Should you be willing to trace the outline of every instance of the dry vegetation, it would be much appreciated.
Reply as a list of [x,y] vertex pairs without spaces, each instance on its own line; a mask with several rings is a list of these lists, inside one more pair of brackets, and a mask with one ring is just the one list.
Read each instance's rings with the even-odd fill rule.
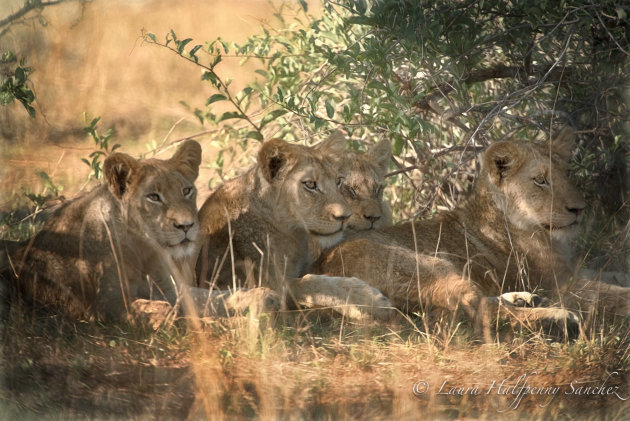
[[[0,418],[9,419],[384,419],[628,419],[630,391],[630,320],[605,321],[599,316],[590,322],[585,335],[574,342],[553,342],[536,332],[514,332],[504,327],[499,344],[479,345],[466,324],[451,324],[443,320],[399,317],[389,324],[354,323],[323,312],[289,312],[256,318],[251,315],[204,321],[199,328],[182,320],[156,331],[128,325],[118,326],[66,320],[61,316],[13,306],[3,325],[0,397]],[[93,143],[81,132],[83,111],[103,116],[102,127],[115,127],[125,152],[146,153],[146,147],[202,130],[179,100],[203,102],[208,93],[199,93],[198,72],[175,57],[141,44],[140,29],[145,27],[162,34],[173,28],[199,39],[243,38],[271,13],[262,0],[206,2],[200,0],[136,2],[95,1],[82,11],[75,2],[46,12],[48,27],[33,21],[14,30],[0,42],[28,49],[36,88],[38,119],[30,120],[19,105],[0,108],[0,210],[6,212],[26,204],[21,188],[39,192],[43,187],[35,172],[44,170],[64,188],[63,194],[70,197],[84,186],[89,168],[79,161],[93,150]],[[524,396],[510,386],[524,384],[523,375],[530,387],[558,387],[556,395]],[[236,61],[223,63],[223,72],[242,82],[250,76]],[[217,153],[210,135],[201,138],[206,163]],[[203,168],[200,187],[215,175],[211,168]],[[505,395],[497,393],[498,384],[504,381]],[[463,395],[445,393],[456,386]],[[422,393],[423,381],[431,385],[427,393]]]

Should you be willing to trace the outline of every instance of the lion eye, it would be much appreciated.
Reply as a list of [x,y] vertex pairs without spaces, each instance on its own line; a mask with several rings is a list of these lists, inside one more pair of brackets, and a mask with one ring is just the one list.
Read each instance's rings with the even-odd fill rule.
[[318,186],[317,187],[317,183],[314,181],[310,180],[308,181],[304,181],[303,184],[307,190],[316,191]]
[[146,194],[147,199],[148,199],[153,202],[161,202],[161,198],[159,194],[157,193],[151,193],[147,195]]
[[347,187],[347,191],[351,198],[356,198],[357,194],[354,188],[350,186],[345,186]]
[[192,193],[193,189],[192,187],[184,187],[182,190],[183,195],[186,197],[187,197]]
[[547,186],[548,185],[548,181],[544,175],[539,175],[533,179],[536,186],[541,187]]
[[338,177],[337,180],[337,187],[341,187],[342,183],[343,183],[344,179],[343,177]]

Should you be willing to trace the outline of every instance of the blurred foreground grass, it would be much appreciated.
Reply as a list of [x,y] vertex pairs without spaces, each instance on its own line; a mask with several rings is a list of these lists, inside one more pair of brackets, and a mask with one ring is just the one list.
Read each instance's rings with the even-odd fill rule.
[[[201,330],[187,326],[183,319],[156,332],[132,326],[116,326],[64,320],[57,316],[25,313],[23,309],[13,307],[3,342],[2,364],[3,376],[0,409],[7,419],[321,419],[622,419],[627,416],[628,378],[630,335],[627,320],[570,344],[550,342],[536,335],[506,333],[503,343],[483,346],[473,342],[466,326],[460,326],[456,334],[452,329],[434,330],[432,336],[414,326],[418,320],[399,319],[388,324],[352,323],[321,313],[284,313],[274,317],[264,314],[259,319],[248,315],[204,322]],[[533,388],[558,388],[555,393],[538,394]]]

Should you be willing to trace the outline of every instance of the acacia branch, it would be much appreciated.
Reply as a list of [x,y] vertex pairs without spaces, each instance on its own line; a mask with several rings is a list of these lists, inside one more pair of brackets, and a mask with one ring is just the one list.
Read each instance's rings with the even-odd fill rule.
[[42,9],[45,7],[54,5],[62,3],[71,0],[52,0],[45,2],[40,1],[42,0],[35,0],[31,1],[26,1],[22,8],[16,12],[9,16],[4,19],[0,20],[0,27],[8,25],[19,19],[27,14],[31,11],[37,9]]
[[[554,82],[573,73],[574,69],[570,67],[564,67],[558,70],[555,65],[543,66],[532,66],[528,73],[524,67],[518,66],[507,66],[502,64],[498,64],[489,68],[472,71],[468,76],[460,80],[469,84],[483,82],[496,79],[500,79],[517,78],[521,75],[526,78],[533,76],[545,76],[546,82]],[[423,110],[433,111],[430,103],[441,97],[446,95],[455,90],[455,81],[454,79],[441,83],[434,87],[430,93],[420,100],[413,105]]]
[[173,52],[182,58],[202,68],[213,75],[219,83],[221,90],[226,96],[228,100],[242,117],[245,120],[259,133],[262,135],[262,128],[253,122],[245,112],[230,92],[227,85],[217,73],[215,72],[214,67],[204,65],[183,54],[175,48],[168,45],[157,42],[146,36],[143,29],[142,35],[145,42],[165,48]]

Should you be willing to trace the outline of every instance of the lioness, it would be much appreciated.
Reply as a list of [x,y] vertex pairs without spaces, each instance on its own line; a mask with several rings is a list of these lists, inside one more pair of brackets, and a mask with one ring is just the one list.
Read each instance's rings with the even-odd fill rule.
[[343,145],[336,136],[332,136],[317,147],[308,147],[273,139],[264,142],[259,150],[257,164],[245,174],[219,187],[205,202],[200,210],[201,227],[204,234],[203,245],[197,267],[199,278],[202,282],[210,280],[220,287],[235,287],[239,284],[248,287],[263,285],[286,295],[289,303],[305,306],[331,307],[351,317],[362,317],[360,307],[379,318],[388,318],[390,302],[380,292],[355,278],[336,277],[308,274],[306,271],[322,251],[339,243],[351,212],[340,191],[342,178],[334,168],[331,157],[341,155],[344,151]]
[[127,318],[134,305],[146,308],[141,299],[165,300],[174,305],[180,293],[192,293],[200,308],[204,305],[221,307],[219,313],[226,313],[224,303],[232,297],[212,295],[206,290],[191,288],[194,283],[194,266],[198,252],[199,224],[194,183],[201,160],[201,147],[196,141],[186,141],[169,160],[148,159],[137,160],[123,153],[113,153],[104,161],[103,168],[105,183],[92,191],[64,204],[49,219],[38,234],[11,255],[15,286],[22,297],[41,306],[51,306],[74,318],[112,320],[116,321]]
[[[355,276],[384,292],[396,307],[412,311],[423,305],[455,310],[458,306],[479,323],[481,308],[495,309],[496,300],[488,298],[510,291],[542,289],[568,297],[569,280],[574,271],[571,253],[570,241],[574,236],[585,205],[583,198],[567,177],[568,161],[574,146],[574,135],[572,129],[564,129],[556,138],[542,145],[513,142],[498,142],[490,146],[481,157],[482,170],[468,199],[452,211],[439,214],[435,219],[404,223],[380,230],[360,232],[324,255],[320,262],[319,271],[331,275]],[[507,305],[499,307],[504,316],[522,321],[557,322],[577,322],[574,314],[558,308],[520,308]],[[627,313],[629,290],[619,287],[597,285],[612,311]]]
[[340,173],[344,174],[344,181],[342,185],[342,194],[350,206],[352,213],[347,224],[347,231],[360,231],[380,228],[392,225],[392,214],[388,203],[383,198],[384,181],[391,155],[391,147],[388,140],[384,139],[372,145],[364,154],[353,151],[347,151],[341,155],[339,160],[336,164],[339,169]]

